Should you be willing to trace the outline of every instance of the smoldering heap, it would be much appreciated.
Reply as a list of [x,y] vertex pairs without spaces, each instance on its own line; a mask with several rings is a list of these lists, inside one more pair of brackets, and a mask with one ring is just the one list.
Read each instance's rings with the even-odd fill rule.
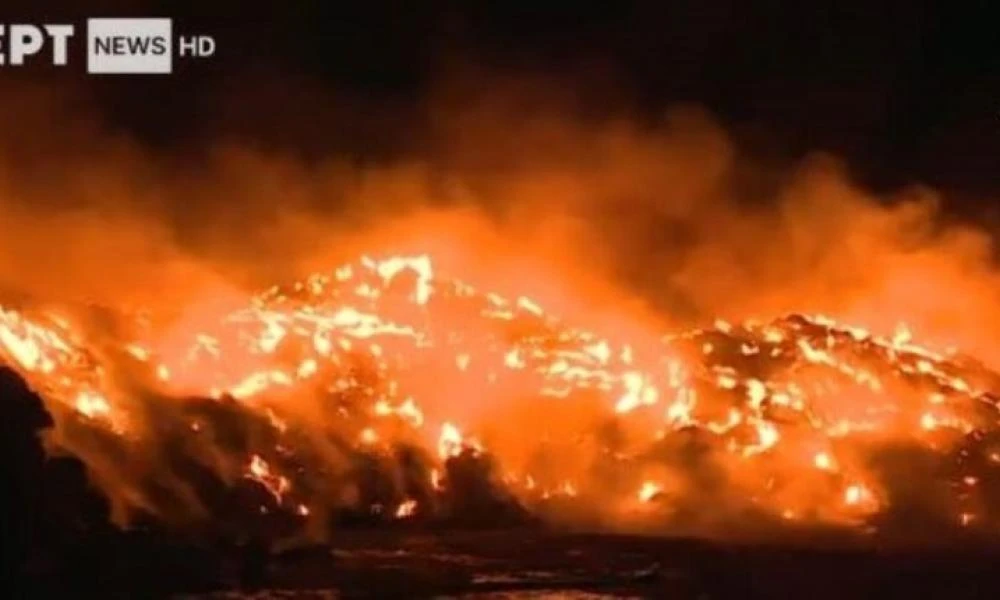
[[971,530],[989,535],[1000,523],[999,375],[954,350],[916,346],[904,328],[887,338],[819,316],[791,315],[764,322],[724,323],[677,334],[628,339],[561,321],[526,296],[507,298],[437,274],[427,255],[363,259],[253,296],[241,307],[161,314],[96,307],[35,308],[29,303],[0,307],[0,360],[41,397],[55,424],[44,436],[50,454],[78,457],[119,526],[160,528],[206,539],[251,535],[269,539],[324,538],[340,527],[353,525],[512,524],[534,519],[591,528],[719,535],[724,532],[827,527],[861,531],[900,531],[919,521],[923,531]]

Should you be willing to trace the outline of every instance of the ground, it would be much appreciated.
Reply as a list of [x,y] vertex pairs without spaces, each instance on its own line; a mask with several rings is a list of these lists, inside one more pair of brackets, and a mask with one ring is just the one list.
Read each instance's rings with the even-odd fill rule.
[[[134,581],[124,596],[170,596],[188,598],[260,597],[432,598],[441,597],[484,598],[609,598],[632,597],[675,598],[925,598],[997,598],[1000,590],[995,567],[1000,564],[1000,548],[975,547],[910,550],[866,548],[812,549],[796,545],[751,545],[653,537],[560,533],[535,530],[510,530],[489,532],[411,533],[376,531],[343,533],[331,544],[275,553],[259,560],[254,573],[227,563],[219,566],[215,581],[199,581],[200,592],[182,593],[188,582],[176,578],[168,584],[162,577],[154,590]],[[106,597],[116,594],[114,582],[102,589]]]

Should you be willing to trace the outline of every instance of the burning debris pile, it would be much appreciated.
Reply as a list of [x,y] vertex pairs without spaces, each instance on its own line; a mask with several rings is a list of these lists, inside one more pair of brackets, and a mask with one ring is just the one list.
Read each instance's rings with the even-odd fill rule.
[[997,374],[968,358],[915,345],[904,328],[885,338],[817,316],[792,315],[767,322],[726,323],[673,335],[628,341],[560,321],[527,297],[508,299],[435,274],[429,256],[362,260],[286,287],[273,287],[236,309],[161,314],[0,306],[0,362],[15,370],[43,399],[56,425],[46,438],[51,451],[77,456],[109,501],[118,523],[164,523],[177,530],[239,533],[253,527],[269,539],[304,534],[322,538],[340,524],[445,521],[521,522],[530,517],[598,527],[707,533],[743,526],[881,528],[912,526],[990,530],[1000,525],[1000,447]]

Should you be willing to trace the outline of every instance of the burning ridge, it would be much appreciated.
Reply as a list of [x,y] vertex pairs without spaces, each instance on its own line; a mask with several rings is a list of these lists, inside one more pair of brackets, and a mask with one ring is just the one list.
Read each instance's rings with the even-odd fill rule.
[[914,345],[904,327],[886,338],[818,316],[791,315],[765,322],[728,323],[649,339],[625,340],[563,322],[526,296],[508,299],[435,274],[429,256],[362,260],[257,294],[239,309],[169,315],[96,309],[55,311],[0,305],[0,362],[15,370],[43,399],[56,424],[47,441],[52,451],[74,454],[86,464],[91,478],[111,500],[118,522],[152,520],[184,529],[264,527],[268,536],[326,535],[331,526],[351,522],[485,519],[490,522],[518,520],[530,515],[577,524],[706,533],[747,524],[891,529],[911,526],[992,530],[1000,523],[1000,437],[998,433],[998,375],[968,357]]

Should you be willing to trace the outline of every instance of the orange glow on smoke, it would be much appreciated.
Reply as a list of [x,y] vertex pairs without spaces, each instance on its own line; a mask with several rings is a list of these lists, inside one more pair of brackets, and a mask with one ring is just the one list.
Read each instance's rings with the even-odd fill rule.
[[[147,430],[131,396],[139,388],[163,404],[194,396],[234,400],[241,411],[263,418],[283,442],[268,452],[214,459],[231,464],[305,519],[330,499],[301,492],[294,481],[309,474],[283,472],[278,456],[294,456],[303,431],[350,440],[355,447],[387,453],[396,442],[414,443],[436,458],[426,483],[435,490],[445,489],[444,463],[467,452],[488,454],[496,459],[510,488],[527,505],[560,496],[612,513],[628,503],[673,505],[696,494],[667,459],[662,480],[645,478],[644,458],[695,430],[711,443],[711,464],[724,474],[729,494],[783,520],[851,524],[888,508],[883,484],[864,459],[871,448],[892,439],[943,453],[968,435],[997,428],[997,406],[988,376],[951,355],[914,344],[905,325],[886,337],[821,316],[792,316],[767,322],[726,322],[665,336],[651,331],[633,338],[634,323],[604,333],[561,320],[527,295],[510,298],[437,275],[432,257],[421,255],[362,260],[253,296],[242,307],[222,313],[196,308],[165,327],[133,318],[133,339],[117,340],[118,349],[97,348],[73,323],[48,313],[0,308],[0,360],[20,373],[45,399],[59,422],[75,418],[90,428],[109,431],[141,449]],[[109,476],[107,464],[99,466],[109,494],[127,505],[136,492],[119,493],[125,475]],[[621,438],[611,446],[596,440],[595,423],[614,423]],[[597,461],[612,461],[620,486],[590,475]],[[423,509],[414,498],[403,498],[391,513],[402,520]],[[981,519],[958,505],[953,520],[969,527]],[[964,494],[976,494],[978,477],[964,476]],[[553,457],[541,468],[534,459],[543,448]],[[331,397],[343,400],[337,409],[328,408]],[[204,425],[192,422],[192,436]]]

